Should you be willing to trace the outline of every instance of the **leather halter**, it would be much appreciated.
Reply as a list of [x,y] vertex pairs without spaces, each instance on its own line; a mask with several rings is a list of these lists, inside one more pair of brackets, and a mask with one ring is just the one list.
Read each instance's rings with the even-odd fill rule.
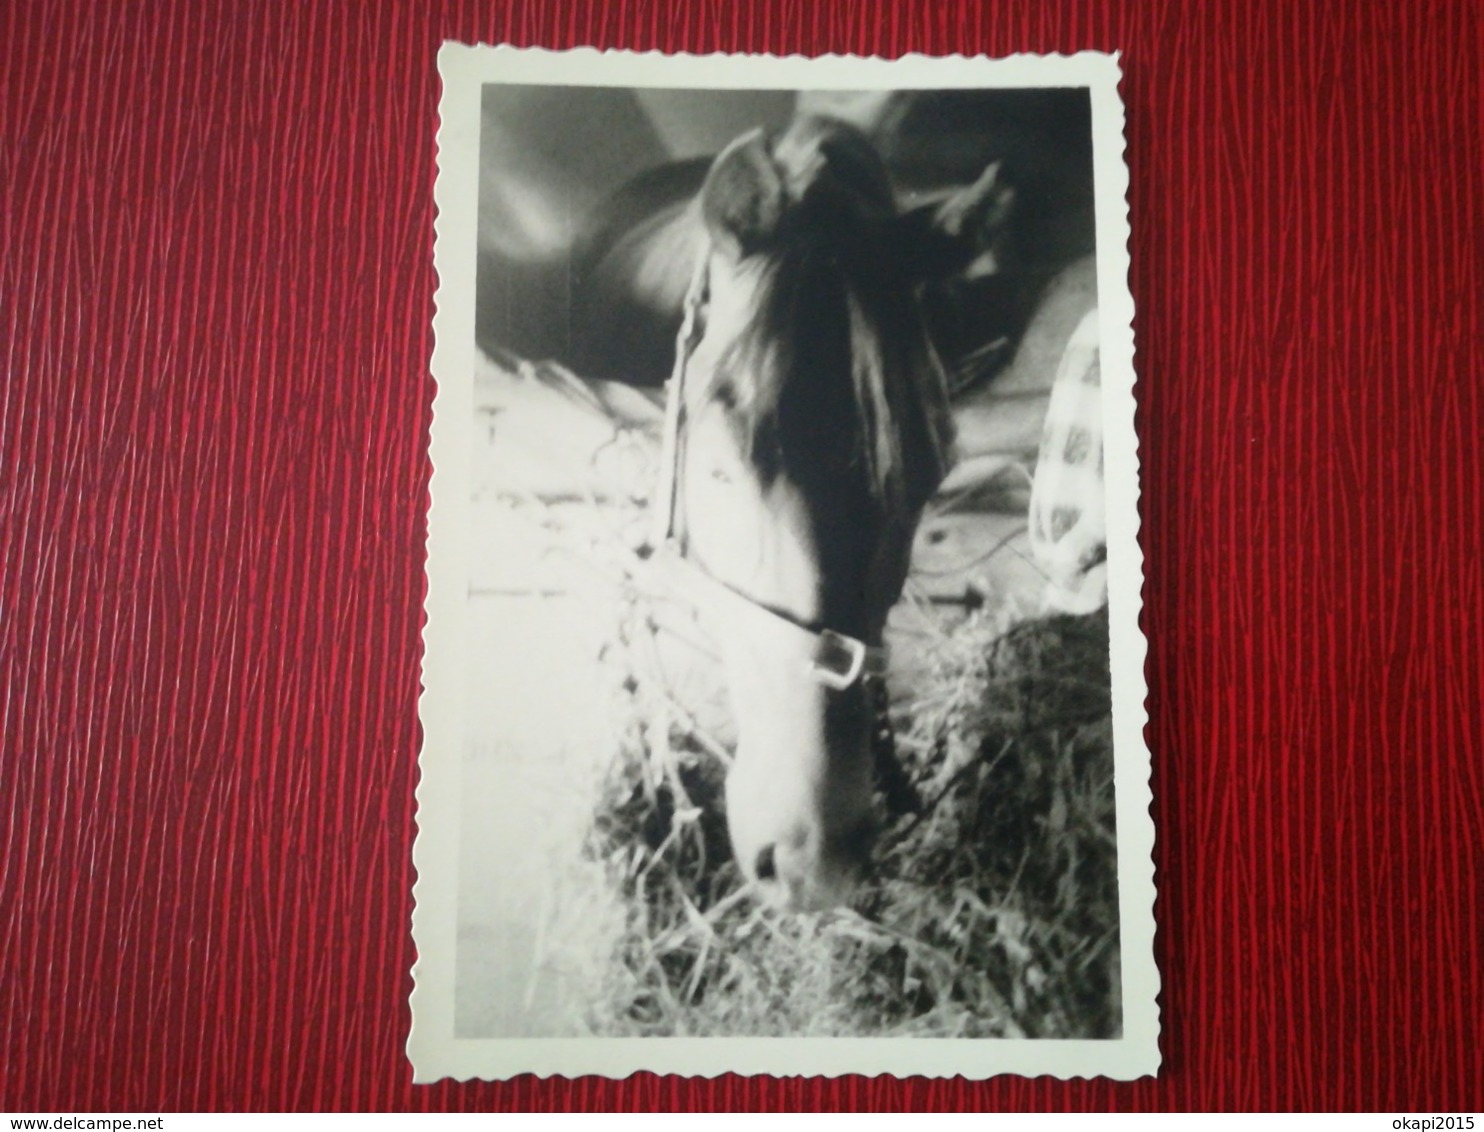
[[688,556],[676,529],[682,435],[685,423],[685,383],[688,364],[698,342],[697,315],[706,290],[711,249],[708,241],[702,248],[686,294],[682,323],[677,337],[674,368],[668,384],[660,472],[660,483],[653,515],[655,525],[650,544],[652,557],[677,588],[699,606],[716,603],[745,607],[812,639],[812,651],[806,674],[820,684],[840,692],[862,681],[878,681],[886,674],[887,650],[883,645],[872,645],[824,626],[808,623],[735,589]]

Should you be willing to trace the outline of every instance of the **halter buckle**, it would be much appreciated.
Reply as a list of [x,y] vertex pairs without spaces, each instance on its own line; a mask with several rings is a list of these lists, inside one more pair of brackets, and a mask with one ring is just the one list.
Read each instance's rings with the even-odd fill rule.
[[872,659],[869,647],[859,640],[825,629],[818,634],[815,651],[809,666],[810,675],[818,682],[836,691],[842,691],[854,685],[866,671],[868,662]]

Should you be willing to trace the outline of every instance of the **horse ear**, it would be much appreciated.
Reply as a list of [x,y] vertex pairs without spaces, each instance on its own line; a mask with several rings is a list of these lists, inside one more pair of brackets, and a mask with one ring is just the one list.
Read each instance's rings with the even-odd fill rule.
[[987,167],[975,182],[940,201],[907,211],[895,219],[893,236],[904,270],[912,277],[924,282],[940,280],[962,273],[987,253],[993,251],[1013,207],[1014,190],[1000,182],[1001,163],[995,162]]
[[752,252],[773,233],[784,211],[786,191],[781,174],[771,155],[763,130],[756,129],[735,140],[715,160],[706,178],[701,195],[702,214],[714,244],[739,258]]

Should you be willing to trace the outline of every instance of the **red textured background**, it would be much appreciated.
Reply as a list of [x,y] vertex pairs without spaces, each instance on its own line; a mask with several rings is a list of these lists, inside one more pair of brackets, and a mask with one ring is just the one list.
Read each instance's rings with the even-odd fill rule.
[[[1484,14],[1472,3],[1322,5],[1269,0],[895,4],[560,0],[496,4],[28,3],[0,3],[0,723],[0,1108],[58,1110],[547,1107],[1484,1108],[1484,319]],[[1145,490],[1143,507],[1165,1070],[1138,1082],[590,1079],[413,1087],[404,1055],[426,488],[438,44],[444,37],[525,44],[820,53],[1124,51]]]

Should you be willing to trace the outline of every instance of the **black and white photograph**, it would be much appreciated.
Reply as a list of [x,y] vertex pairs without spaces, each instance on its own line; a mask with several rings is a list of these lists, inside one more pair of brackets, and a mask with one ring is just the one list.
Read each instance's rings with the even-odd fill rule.
[[1146,1075],[1159,1067],[1144,676],[1127,203],[1117,59],[1108,56],[863,60],[557,53],[445,45],[439,136],[435,400],[418,826],[412,1057],[418,1080],[541,1073],[693,1072]]

